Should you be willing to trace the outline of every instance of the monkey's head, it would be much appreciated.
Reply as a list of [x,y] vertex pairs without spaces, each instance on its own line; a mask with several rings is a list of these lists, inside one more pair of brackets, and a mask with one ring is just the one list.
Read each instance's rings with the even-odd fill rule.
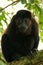
[[21,10],[17,12],[16,17],[16,21],[15,22],[17,27],[19,31],[19,32],[25,34],[23,33],[27,34],[25,33],[30,34],[31,32],[32,27],[32,23],[31,18],[32,20],[31,12],[30,12],[26,10]]

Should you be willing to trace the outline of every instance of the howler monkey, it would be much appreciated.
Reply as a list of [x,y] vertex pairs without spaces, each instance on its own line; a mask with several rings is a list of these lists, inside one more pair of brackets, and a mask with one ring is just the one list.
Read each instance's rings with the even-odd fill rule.
[[22,56],[28,56],[26,55],[30,56],[28,55],[32,56],[32,55],[37,49],[39,42],[39,32],[38,25],[36,21],[33,17],[30,11],[25,10],[21,10],[17,12],[12,18],[10,23],[7,28],[5,32],[2,36],[1,44],[2,50],[2,52],[7,62],[10,62],[17,59],[18,58]]

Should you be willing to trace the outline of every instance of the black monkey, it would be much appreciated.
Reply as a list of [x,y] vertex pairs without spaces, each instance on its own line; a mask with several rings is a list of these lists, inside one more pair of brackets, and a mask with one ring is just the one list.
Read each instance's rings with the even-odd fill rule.
[[30,11],[25,10],[21,10],[17,12],[16,15],[13,16],[11,20],[11,22],[8,26],[5,32],[2,36],[1,44],[2,50],[2,52],[7,62],[10,62],[17,59],[18,58],[22,56],[25,56],[30,55],[31,56],[37,49],[39,42],[39,34],[38,25],[34,18],[33,17]]

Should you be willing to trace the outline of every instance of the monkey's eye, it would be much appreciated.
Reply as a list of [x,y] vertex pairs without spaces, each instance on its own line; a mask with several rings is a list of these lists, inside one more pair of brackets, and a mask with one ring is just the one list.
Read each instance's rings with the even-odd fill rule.
[[29,28],[31,25],[31,20],[29,18],[25,18],[24,20],[24,24],[28,26]]
[[28,25],[30,21],[28,18],[25,18],[24,20],[25,24],[27,24]]
[[16,24],[16,25],[20,25],[22,23],[21,20],[22,19],[17,19]]

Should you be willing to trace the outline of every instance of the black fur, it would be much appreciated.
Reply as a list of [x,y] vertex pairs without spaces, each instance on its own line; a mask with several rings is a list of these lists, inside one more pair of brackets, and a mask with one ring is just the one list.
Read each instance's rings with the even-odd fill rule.
[[[2,52],[7,62],[10,62],[17,59],[18,58],[22,56],[26,56],[30,54],[31,57],[32,54],[33,52],[34,54],[34,50],[35,52],[37,48],[39,43],[39,34],[38,25],[34,18],[33,17],[30,11],[25,10],[21,10],[17,12],[17,14],[12,17],[11,22],[8,26],[5,32],[2,36],[1,44],[2,48]],[[31,52],[32,52],[32,53],[31,53]]]

